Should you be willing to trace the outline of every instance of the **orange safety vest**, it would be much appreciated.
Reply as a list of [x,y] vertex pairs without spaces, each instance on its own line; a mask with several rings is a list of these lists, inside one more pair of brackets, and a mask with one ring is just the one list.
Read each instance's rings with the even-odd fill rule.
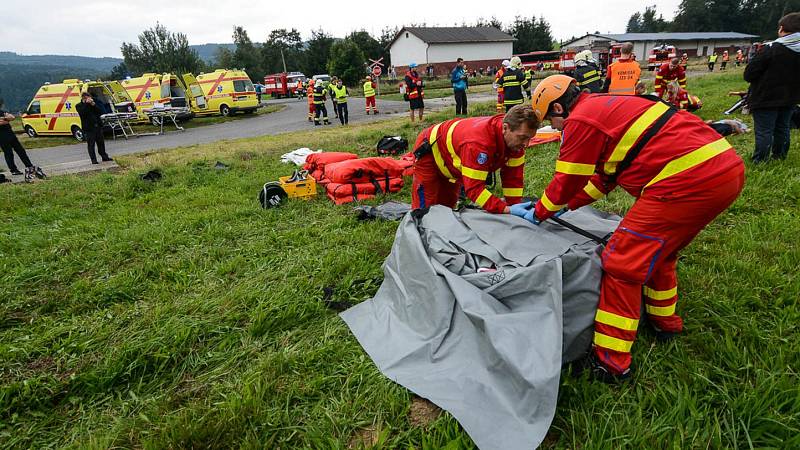
[[634,59],[628,60],[620,60],[609,65],[608,70],[608,76],[611,80],[608,93],[614,95],[635,95],[635,85],[639,80],[641,73],[641,69],[638,63]]

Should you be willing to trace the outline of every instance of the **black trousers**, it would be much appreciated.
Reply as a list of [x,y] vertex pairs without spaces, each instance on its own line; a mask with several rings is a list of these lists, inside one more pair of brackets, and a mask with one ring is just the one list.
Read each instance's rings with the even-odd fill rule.
[[102,128],[92,130],[88,131],[84,130],[84,134],[87,144],[88,151],[90,159],[93,163],[97,162],[97,158],[95,152],[95,146],[97,147],[97,151],[103,160],[110,159],[106,152],[103,132]]
[[26,168],[33,166],[24,148],[19,141],[16,136],[9,138],[0,138],[0,143],[8,169],[12,172],[17,172],[18,170],[14,160],[13,152],[15,151]]
[[329,123],[327,109],[325,103],[315,104],[315,117],[314,119],[315,125],[319,125],[321,119],[325,123]]
[[349,124],[349,118],[348,107],[347,103],[337,103],[336,105],[338,117],[342,125]]
[[456,104],[456,115],[467,115],[467,98],[466,91],[462,90],[454,91],[454,95]]
[[336,117],[338,118],[339,116],[338,109],[337,105],[339,104],[335,101],[332,101],[333,105],[333,109],[335,116]]

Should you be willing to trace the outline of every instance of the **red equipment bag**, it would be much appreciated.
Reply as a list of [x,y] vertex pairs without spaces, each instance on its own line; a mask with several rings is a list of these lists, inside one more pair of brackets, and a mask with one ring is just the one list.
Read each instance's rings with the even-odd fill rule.
[[415,156],[413,152],[408,152],[402,156],[398,162],[404,167],[403,175],[409,177],[413,177],[414,173]]
[[404,182],[402,177],[394,178],[376,179],[371,182],[359,183],[339,183],[331,182],[325,185],[327,195],[335,204],[339,205],[351,202],[374,198],[377,195],[389,192],[398,192],[403,189]]
[[406,168],[406,164],[400,161],[389,158],[377,157],[371,157],[354,160],[348,160],[326,165],[325,168],[325,177],[332,182],[337,183],[368,183],[374,180],[382,180],[386,178],[401,178]]
[[330,181],[325,178],[325,169],[327,165],[349,160],[353,160],[358,158],[358,155],[347,152],[323,152],[319,153],[314,153],[308,156],[305,164],[303,168],[308,171],[311,176],[316,180],[318,184],[325,184]]

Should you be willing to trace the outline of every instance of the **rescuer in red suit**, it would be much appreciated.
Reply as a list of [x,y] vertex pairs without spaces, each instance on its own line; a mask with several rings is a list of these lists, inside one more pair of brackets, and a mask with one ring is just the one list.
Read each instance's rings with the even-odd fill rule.
[[[468,198],[490,213],[509,213],[511,206],[519,203],[523,194],[525,151],[527,144],[538,128],[539,121],[529,105],[518,105],[510,109],[508,113],[491,116],[448,120],[423,130],[419,135],[414,146],[416,158],[412,189],[412,205],[413,209],[424,208],[437,204],[456,207],[462,185]],[[489,191],[486,184],[489,174],[499,170],[504,198],[500,198]]]
[[553,127],[562,130],[563,136],[553,178],[538,201],[517,206],[513,214],[526,207],[525,219],[537,224],[564,210],[579,208],[601,198],[618,185],[637,199],[617,228],[601,255],[603,274],[592,350],[585,363],[595,377],[612,382],[630,377],[631,349],[637,333],[643,299],[647,320],[659,339],[670,339],[682,331],[683,321],[676,313],[678,294],[676,267],[679,251],[688,245],[701,230],[734,202],[741,192],[745,180],[743,162],[728,142],[698,117],[646,97],[591,94],[580,91],[571,77],[555,75],[542,81],[533,92],[532,106],[539,120],[549,119]]
[[666,91],[667,85],[672,81],[677,81],[682,89],[687,89],[687,80],[684,67],[680,63],[680,58],[672,58],[670,62],[662,64],[657,71],[655,77],[655,92],[658,97],[663,97],[663,95]]

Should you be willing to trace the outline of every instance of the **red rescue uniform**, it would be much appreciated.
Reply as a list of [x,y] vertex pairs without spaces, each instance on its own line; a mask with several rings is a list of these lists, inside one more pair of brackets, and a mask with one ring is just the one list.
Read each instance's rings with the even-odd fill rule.
[[698,110],[702,105],[702,103],[697,96],[691,95],[684,89],[679,89],[675,95],[668,93],[666,101],[671,104],[680,109],[692,112]]
[[657,96],[662,97],[666,89],[667,84],[672,81],[677,80],[682,89],[686,89],[687,84],[687,80],[684,67],[679,65],[672,69],[669,63],[664,63],[658,69],[655,76],[655,91]]
[[669,107],[642,97],[582,94],[564,125],[562,142],[554,176],[535,208],[536,216],[543,221],[565,206],[575,209],[601,198],[617,185],[638,199],[618,227],[602,254],[603,274],[599,307],[595,321],[594,352],[607,367],[620,375],[630,367],[630,350],[636,336],[643,296],[648,318],[656,328],[676,333],[682,330],[682,320],[675,312],[678,297],[676,267],[678,252],[690,243],[699,232],[737,198],[744,184],[744,164],[728,142],[696,116],[684,111],[677,111],[650,140],[622,173],[617,174],[616,169],[627,153]]
[[495,75],[494,83],[497,87],[497,98],[496,109],[497,113],[501,113],[505,111],[504,100],[505,102],[504,92],[504,88],[500,80],[504,77],[505,73],[505,68],[501,67]]
[[[520,202],[523,192],[525,149],[513,151],[506,146],[502,131],[504,114],[492,116],[449,120],[426,129],[418,136],[414,148],[419,148],[426,140],[431,143],[432,152],[419,158],[415,164],[412,191],[412,209],[423,208],[438,204],[452,207],[456,206],[462,185],[467,197],[485,210],[492,213],[502,213],[506,207]],[[486,187],[486,180],[489,174],[500,169],[504,200],[492,194]]]

